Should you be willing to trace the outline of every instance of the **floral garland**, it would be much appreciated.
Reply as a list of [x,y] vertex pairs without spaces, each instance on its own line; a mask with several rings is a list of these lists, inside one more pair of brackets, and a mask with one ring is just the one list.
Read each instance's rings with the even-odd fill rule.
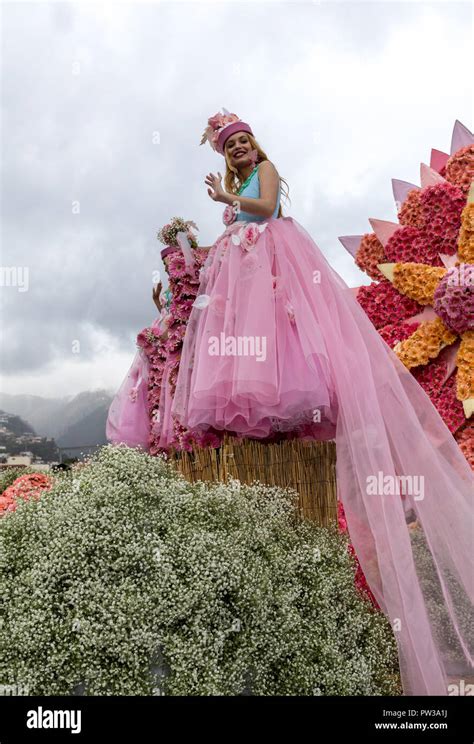
[[193,267],[188,267],[181,251],[176,251],[163,258],[169,279],[169,286],[172,298],[169,309],[171,319],[167,331],[167,336],[156,337],[148,328],[138,336],[146,339],[147,343],[142,341],[141,345],[147,355],[150,371],[148,393],[148,405],[151,422],[149,445],[150,454],[155,455],[169,451],[171,448],[191,450],[194,445],[217,447],[222,439],[214,433],[191,432],[175,419],[173,423],[173,437],[166,447],[160,444],[161,433],[160,404],[163,386],[167,384],[169,394],[173,397],[176,387],[182,346],[191,309],[198,292],[200,281],[199,271],[207,257],[207,251],[194,247],[193,256],[195,263]]

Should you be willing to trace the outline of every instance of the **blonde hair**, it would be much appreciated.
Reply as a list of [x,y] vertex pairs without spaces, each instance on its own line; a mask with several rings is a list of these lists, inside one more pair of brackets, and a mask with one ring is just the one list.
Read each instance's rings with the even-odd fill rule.
[[[237,194],[243,182],[237,169],[231,166],[229,161],[229,157],[224,146],[224,154],[226,165],[226,170],[224,178],[224,182],[225,190],[229,193]],[[269,159],[258,143],[254,136],[246,132],[248,138],[253,149],[257,150],[257,164],[265,160]],[[291,203],[289,196],[289,186],[285,179],[280,176],[280,185],[285,187],[283,190],[284,196]],[[282,217],[283,215],[280,201],[277,217]]]

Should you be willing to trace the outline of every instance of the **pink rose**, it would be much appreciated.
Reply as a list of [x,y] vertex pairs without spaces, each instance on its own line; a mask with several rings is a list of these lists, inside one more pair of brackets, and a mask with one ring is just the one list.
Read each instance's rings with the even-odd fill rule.
[[249,223],[242,231],[240,235],[241,239],[241,243],[242,249],[247,251],[252,250],[256,243],[258,239],[260,232],[257,225],[254,223]]
[[232,205],[227,205],[224,211],[223,216],[223,223],[227,226],[228,226],[233,223],[236,219],[236,211]]

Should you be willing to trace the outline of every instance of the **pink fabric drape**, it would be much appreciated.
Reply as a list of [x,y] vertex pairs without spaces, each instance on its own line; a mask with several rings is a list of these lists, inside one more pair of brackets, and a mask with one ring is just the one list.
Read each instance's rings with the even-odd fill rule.
[[[327,261],[308,233],[291,217],[269,220],[252,251],[245,251],[231,240],[239,225],[232,225],[218,238],[205,263],[198,296],[204,296],[200,309],[193,306],[185,338],[172,413],[186,426],[225,428],[254,437],[267,436],[276,419],[291,421],[298,407],[321,410],[320,438],[336,438],[338,486],[354,548],[373,594],[391,622],[398,645],[403,688],[406,695],[447,695],[449,685],[473,675],[472,626],[474,521],[473,516],[474,477],[470,467],[427,395],[375,330],[349,288]],[[209,338],[221,334],[267,336],[267,360],[258,363],[255,357],[209,356]]]

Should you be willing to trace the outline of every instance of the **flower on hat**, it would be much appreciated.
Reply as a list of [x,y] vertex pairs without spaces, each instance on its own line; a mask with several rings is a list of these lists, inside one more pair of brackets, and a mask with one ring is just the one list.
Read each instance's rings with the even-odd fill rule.
[[217,150],[217,145],[219,134],[224,127],[241,119],[234,113],[231,113],[223,109],[223,113],[218,112],[208,119],[208,125],[203,133],[200,144],[201,145],[208,141],[211,146],[214,150]]

